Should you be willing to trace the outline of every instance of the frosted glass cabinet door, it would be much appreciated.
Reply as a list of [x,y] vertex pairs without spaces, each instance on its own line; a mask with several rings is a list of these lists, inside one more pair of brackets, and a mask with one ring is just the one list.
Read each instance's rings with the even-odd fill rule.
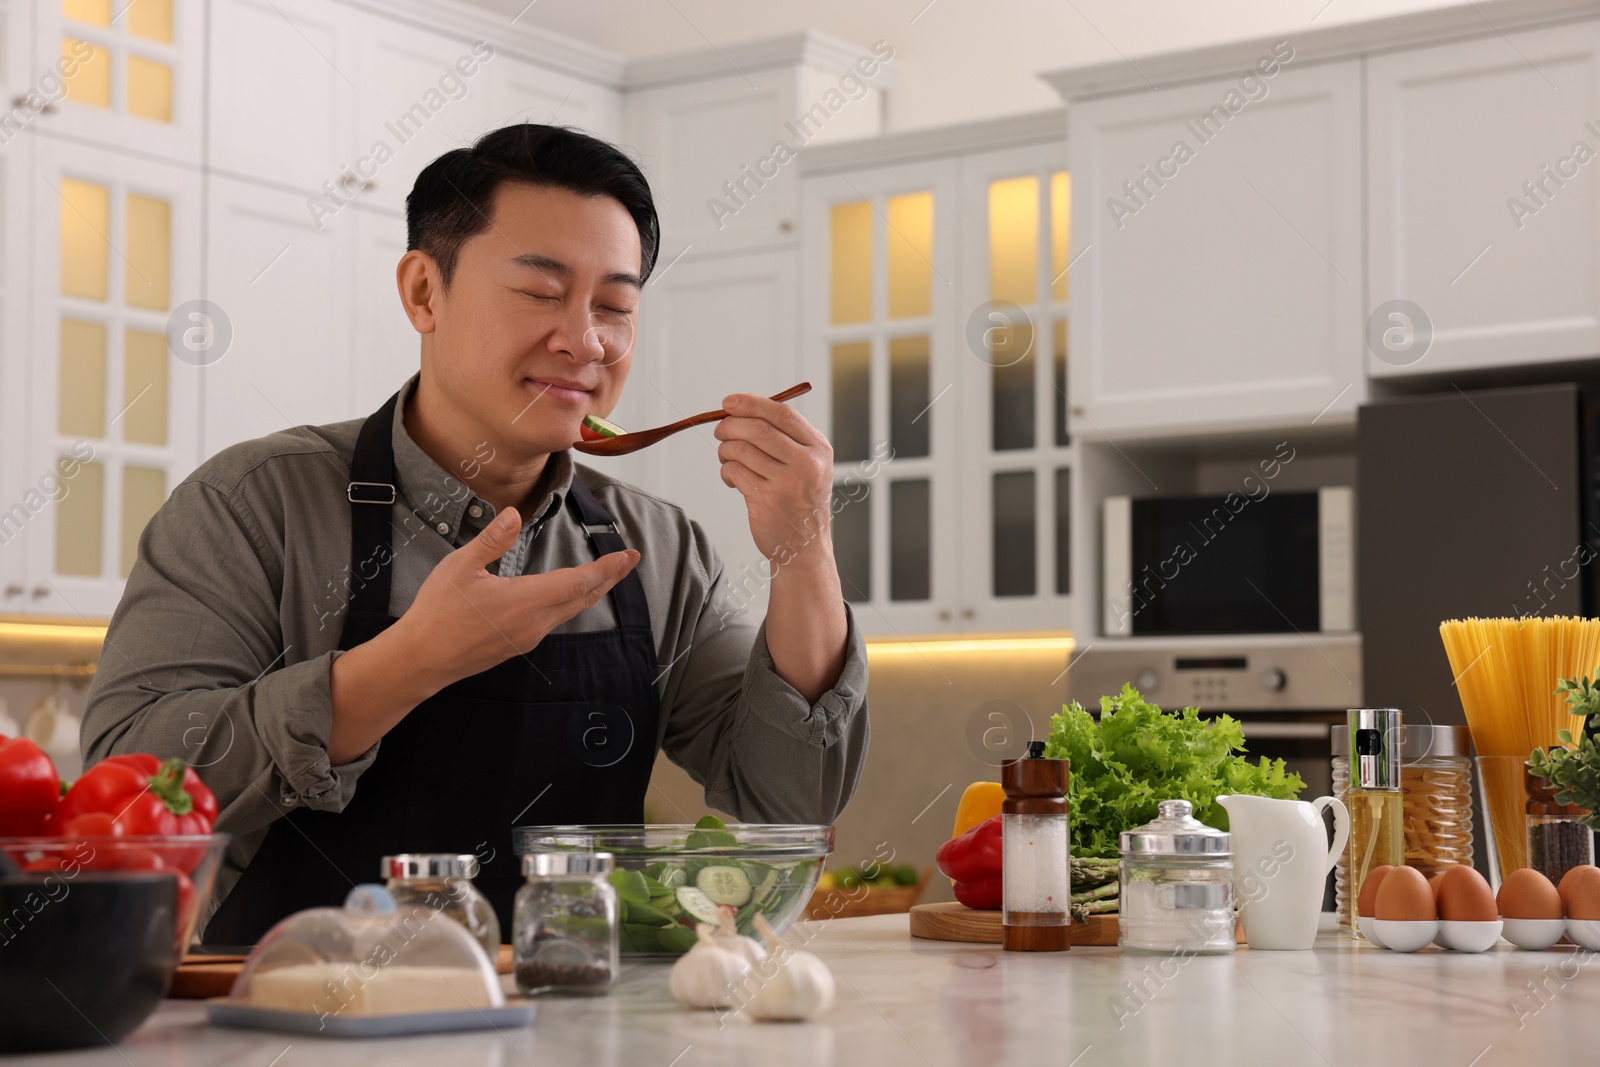
[[29,88],[54,99],[54,108],[33,119],[43,131],[68,134],[105,146],[132,150],[191,165],[200,162],[205,34],[205,4],[192,0],[38,0],[33,4],[35,29]]
[[109,616],[138,554],[139,534],[174,486],[191,472],[198,458],[199,365],[174,357],[168,343],[169,323],[184,321],[199,292],[199,178],[188,169],[41,138],[33,140],[36,163],[29,189],[35,280],[29,343],[31,378],[27,430],[28,447],[20,495],[3,519],[22,528],[24,605],[5,604],[5,609],[57,615]]
[[1066,366],[1070,179],[1060,144],[970,155],[961,161],[964,321],[959,367],[962,431],[962,560],[959,620],[965,629],[984,631],[1062,630],[1070,627],[1070,492],[1073,457],[1067,423]]
[[804,362],[826,405],[820,424],[834,448],[833,541],[845,595],[864,631],[876,635],[929,634],[958,628],[961,555],[959,351],[956,167],[953,159],[808,178],[803,182]]

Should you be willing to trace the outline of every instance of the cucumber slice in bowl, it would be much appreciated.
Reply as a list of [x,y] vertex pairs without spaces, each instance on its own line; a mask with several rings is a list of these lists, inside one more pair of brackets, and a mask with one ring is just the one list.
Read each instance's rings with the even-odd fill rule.
[[714,927],[720,925],[721,920],[716,903],[704,892],[697,888],[685,886],[676,890],[676,898],[680,907],[697,921]]
[[749,878],[739,866],[705,866],[696,874],[696,886],[715,904],[726,904],[737,908],[748,902],[753,894]]

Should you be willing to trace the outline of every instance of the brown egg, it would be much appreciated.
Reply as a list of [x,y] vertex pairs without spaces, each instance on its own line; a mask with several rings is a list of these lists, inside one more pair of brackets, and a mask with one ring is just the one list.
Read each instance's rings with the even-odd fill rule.
[[1584,865],[1570,869],[1562,878],[1558,891],[1566,917],[1579,920],[1600,920],[1600,867]]
[[1555,886],[1540,872],[1531,868],[1522,868],[1512,872],[1503,882],[1497,898],[1497,904],[1501,915],[1506,918],[1531,919],[1563,919],[1563,909],[1560,895]]
[[1445,869],[1432,880],[1435,892],[1439,917],[1446,921],[1493,922],[1499,918],[1495,898],[1487,881],[1471,865],[1457,865]]
[[1407,921],[1429,921],[1438,917],[1434,899],[1426,878],[1414,868],[1401,866],[1388,869],[1376,894],[1374,917],[1380,920]]
[[1391,865],[1381,865],[1370,870],[1363,881],[1357,903],[1357,915],[1365,917],[1376,917],[1375,904],[1380,884],[1388,873],[1394,869]]

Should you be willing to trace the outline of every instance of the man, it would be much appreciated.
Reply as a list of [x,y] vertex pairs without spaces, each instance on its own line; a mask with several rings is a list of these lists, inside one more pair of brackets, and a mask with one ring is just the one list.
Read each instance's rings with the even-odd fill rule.
[[480,853],[479,880],[507,931],[518,875],[510,828],[522,824],[637,823],[658,747],[704,786],[708,804],[753,821],[832,822],[854,792],[868,741],[865,649],[841,595],[829,534],[832,457],[826,438],[792,408],[755,395],[729,395],[716,434],[723,481],[745,497],[754,542],[773,565],[768,618],[758,627],[720,594],[722,566],[703,530],[672,504],[571,461],[583,417],[612,411],[629,372],[640,291],[655,264],[660,236],[651,194],[639,169],[613,146],[563,128],[520,124],[438,158],[419,176],[407,203],[409,248],[396,270],[401,303],[421,338],[421,371],[369,419],[287,430],[223,450],[179,486],[146,528],[96,676],[83,729],[85,764],[119,751],[184,756],[219,796],[219,830],[234,834],[205,938],[212,944],[249,944],[290,911],[339,901],[353,884],[378,878],[380,856],[400,852]]

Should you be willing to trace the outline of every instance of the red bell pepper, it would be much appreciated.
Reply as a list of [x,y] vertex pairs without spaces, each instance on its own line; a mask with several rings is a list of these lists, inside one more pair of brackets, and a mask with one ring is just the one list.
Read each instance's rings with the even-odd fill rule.
[[47,824],[61,797],[61,784],[52,761],[33,741],[22,738],[10,738],[0,735],[0,836],[18,836],[39,835],[47,832]]
[[1003,862],[1002,841],[1002,817],[997,815],[972,828],[941,846],[936,853],[936,863],[940,871],[955,881],[954,892],[959,902],[974,909],[997,909],[1001,907]]
[[214,796],[193,770],[176,758],[163,761],[150,754],[131,754],[108,757],[90,768],[71,786],[54,813],[53,823],[64,828],[83,815],[101,813],[110,815],[119,833],[129,835],[162,834],[210,834],[219,810]]

